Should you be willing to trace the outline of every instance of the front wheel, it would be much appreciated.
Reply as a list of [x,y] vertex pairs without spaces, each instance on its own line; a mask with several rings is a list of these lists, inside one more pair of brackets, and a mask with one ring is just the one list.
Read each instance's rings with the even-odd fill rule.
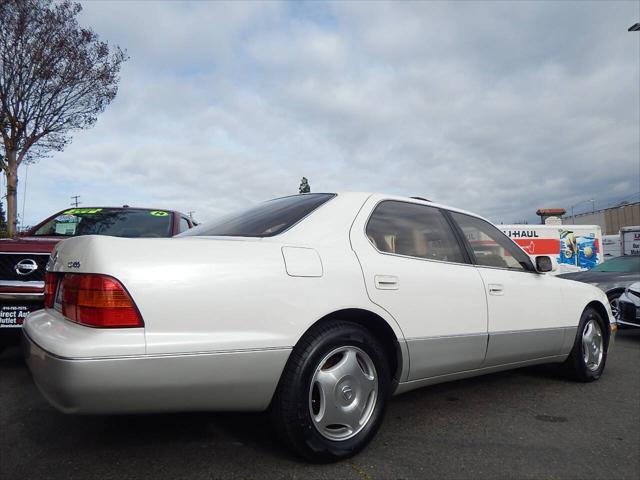
[[616,292],[608,295],[608,298],[610,305],[612,313],[616,321],[620,320],[619,301],[619,299],[622,293],[620,292]]
[[604,321],[598,312],[592,308],[587,308],[582,314],[574,344],[569,356],[563,365],[564,369],[568,376],[576,380],[584,382],[590,382],[599,379],[605,367],[607,353],[606,349],[607,345],[607,341]]
[[307,333],[294,349],[287,363],[271,407],[271,411],[275,429],[287,445],[307,459],[320,462],[328,462],[350,457],[362,449],[374,436],[382,422],[386,405],[390,392],[391,375],[384,349],[375,336],[358,324],[344,321],[335,321],[315,327]]

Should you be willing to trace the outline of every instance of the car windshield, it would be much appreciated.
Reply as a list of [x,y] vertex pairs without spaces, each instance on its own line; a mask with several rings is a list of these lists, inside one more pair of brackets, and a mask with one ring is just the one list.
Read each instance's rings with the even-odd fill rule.
[[75,208],[64,211],[44,224],[30,235],[35,236],[53,236],[70,237],[93,234],[132,238],[137,237],[170,237],[172,232],[171,226],[172,220],[171,212],[160,210],[148,210],[125,208]]
[[286,230],[301,220],[323,204],[335,196],[334,194],[302,194],[271,200],[245,210],[226,216],[214,221],[201,225],[181,234],[180,236],[228,236],[251,237],[268,237],[276,235]]
[[591,271],[599,272],[633,273],[633,272],[640,273],[640,256],[636,255],[626,255],[611,259],[591,269]]

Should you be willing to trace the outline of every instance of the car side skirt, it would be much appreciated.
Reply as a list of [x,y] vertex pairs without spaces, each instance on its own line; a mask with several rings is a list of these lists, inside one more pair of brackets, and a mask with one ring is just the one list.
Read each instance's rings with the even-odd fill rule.
[[451,374],[440,375],[413,381],[400,383],[394,393],[396,395],[410,391],[425,386],[478,376],[491,373],[518,368],[540,364],[551,363],[559,363],[564,361],[568,355],[564,354],[544,357],[523,361],[469,370]]

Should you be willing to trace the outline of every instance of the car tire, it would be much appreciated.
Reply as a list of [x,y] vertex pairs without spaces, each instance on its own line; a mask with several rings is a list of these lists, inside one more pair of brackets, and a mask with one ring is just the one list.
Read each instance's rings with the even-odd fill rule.
[[314,326],[293,349],[282,375],[270,409],[274,428],[284,443],[307,460],[322,463],[348,458],[363,449],[375,435],[382,422],[391,391],[391,374],[384,348],[374,335],[359,324],[345,321],[332,321]]
[[601,316],[595,309],[588,307],[584,311],[581,317],[573,347],[569,356],[563,365],[564,372],[572,379],[583,382],[591,382],[597,380],[601,376],[606,364],[608,340],[605,323]]

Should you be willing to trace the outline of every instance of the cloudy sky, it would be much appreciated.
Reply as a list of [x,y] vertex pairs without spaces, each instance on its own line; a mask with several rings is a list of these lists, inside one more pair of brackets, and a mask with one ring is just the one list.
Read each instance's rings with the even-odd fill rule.
[[640,32],[627,32],[627,27],[640,20],[640,2],[505,2],[243,2],[163,2],[85,1],[80,20],[106,40],[126,49],[131,59],[122,68],[119,94],[92,130],[77,132],[65,151],[20,171],[19,213],[26,184],[25,224],[32,224],[69,204],[71,195],[79,194],[84,205],[125,204],[194,211],[200,221],[248,204],[296,192],[301,176],[309,177],[313,191],[363,190],[422,196],[483,214],[495,221],[534,220],[536,207],[565,207],[582,202],[575,211],[590,210],[593,197],[597,207],[619,200],[640,200]]

